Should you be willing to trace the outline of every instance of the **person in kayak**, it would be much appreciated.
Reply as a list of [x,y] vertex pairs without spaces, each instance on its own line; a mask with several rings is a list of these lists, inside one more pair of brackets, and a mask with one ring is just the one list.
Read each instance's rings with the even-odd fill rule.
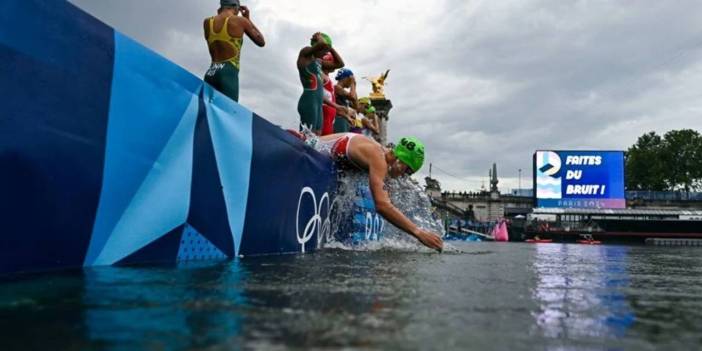
[[262,47],[266,44],[262,34],[250,19],[250,10],[245,6],[241,6],[238,0],[220,0],[220,7],[216,16],[205,19],[203,24],[205,38],[207,42],[212,63],[205,75],[204,80],[219,91],[238,102],[239,96],[239,83],[240,57],[243,41],[243,35],[246,34],[257,46]]
[[[342,59],[332,46],[332,39],[326,34],[318,32],[312,36],[310,43],[312,45],[303,48],[299,53],[297,61],[297,66],[303,91],[298,103],[298,111],[300,115],[300,127],[305,126],[312,130],[317,135],[321,135],[323,117],[322,110],[324,93],[322,68],[333,70],[344,67],[344,63]],[[332,54],[333,60],[325,61],[321,59],[328,53]]]
[[397,227],[414,237],[427,247],[441,252],[443,248],[443,240],[436,234],[420,228],[409,219],[392,204],[385,186],[385,179],[389,176],[394,178],[405,175],[411,175],[420,169],[424,161],[424,144],[415,137],[402,137],[393,149],[387,149],[368,137],[353,133],[339,133],[320,137],[319,141],[320,145],[319,150],[335,160],[334,161],[342,167],[354,167],[368,172],[369,180],[369,186],[375,205],[376,211],[388,221]]

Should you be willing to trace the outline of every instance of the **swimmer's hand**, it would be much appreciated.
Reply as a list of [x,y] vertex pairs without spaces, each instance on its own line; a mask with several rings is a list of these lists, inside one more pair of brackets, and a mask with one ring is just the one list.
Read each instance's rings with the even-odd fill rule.
[[442,252],[443,248],[443,240],[437,235],[431,232],[421,229],[419,229],[415,236],[421,243],[430,248],[439,251],[437,252]]
[[240,9],[243,17],[247,18],[245,19],[250,19],[250,11],[248,7],[243,5],[239,7],[241,8]]

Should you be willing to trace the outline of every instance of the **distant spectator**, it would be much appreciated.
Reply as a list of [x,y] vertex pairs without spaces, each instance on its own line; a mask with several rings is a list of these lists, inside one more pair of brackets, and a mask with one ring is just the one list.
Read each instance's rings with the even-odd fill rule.
[[[297,66],[300,78],[303,88],[303,92],[298,103],[298,110],[300,117],[301,129],[305,126],[312,130],[315,134],[320,135],[322,130],[323,115],[322,108],[324,98],[323,75],[322,68],[333,70],[340,68],[344,66],[343,60],[332,47],[332,40],[327,34],[316,32],[311,39],[310,46],[304,47],[300,52],[297,61]],[[332,53],[333,61],[323,61],[322,58],[326,53]]]
[[473,205],[469,203],[468,208],[465,212],[465,217],[464,217],[466,221],[475,221],[475,215],[473,207]]
[[[264,37],[250,19],[250,10],[245,6],[240,6],[239,0],[221,0],[218,15],[205,19],[203,24],[204,32],[212,62],[210,67],[205,75],[204,80],[216,89],[235,101],[239,100],[239,83],[240,57],[244,33],[257,45],[262,48],[265,44]],[[243,16],[238,16],[240,11]]]

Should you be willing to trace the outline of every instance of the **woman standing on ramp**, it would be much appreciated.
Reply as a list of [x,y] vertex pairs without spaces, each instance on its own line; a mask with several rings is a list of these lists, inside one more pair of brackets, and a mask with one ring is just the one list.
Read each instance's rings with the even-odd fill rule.
[[[300,115],[300,129],[305,126],[313,131],[316,135],[321,135],[323,113],[322,109],[324,93],[322,68],[333,70],[344,67],[344,63],[342,59],[336,51],[332,47],[332,39],[326,34],[318,32],[313,35],[310,42],[311,46],[304,47],[300,52],[297,61],[297,66],[303,91],[298,103],[298,111]],[[322,59],[326,53],[331,53],[333,57],[333,61],[324,61]]]
[[[219,91],[238,102],[239,96],[239,84],[240,56],[244,33],[257,45],[262,48],[265,44],[264,37],[250,19],[250,10],[245,6],[241,6],[238,0],[220,0],[220,7],[216,16],[205,19],[203,24],[204,32],[212,62],[210,67],[205,75],[204,80]],[[243,16],[238,16],[240,11]]]

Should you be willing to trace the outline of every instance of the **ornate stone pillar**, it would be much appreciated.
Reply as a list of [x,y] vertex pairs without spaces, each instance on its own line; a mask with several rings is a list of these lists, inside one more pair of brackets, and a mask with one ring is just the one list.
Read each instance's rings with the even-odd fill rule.
[[387,145],[388,141],[387,136],[389,117],[389,113],[393,106],[391,100],[383,98],[378,98],[371,96],[371,102],[373,106],[376,110],[376,114],[378,118],[380,132],[378,136],[378,141],[383,145]]

